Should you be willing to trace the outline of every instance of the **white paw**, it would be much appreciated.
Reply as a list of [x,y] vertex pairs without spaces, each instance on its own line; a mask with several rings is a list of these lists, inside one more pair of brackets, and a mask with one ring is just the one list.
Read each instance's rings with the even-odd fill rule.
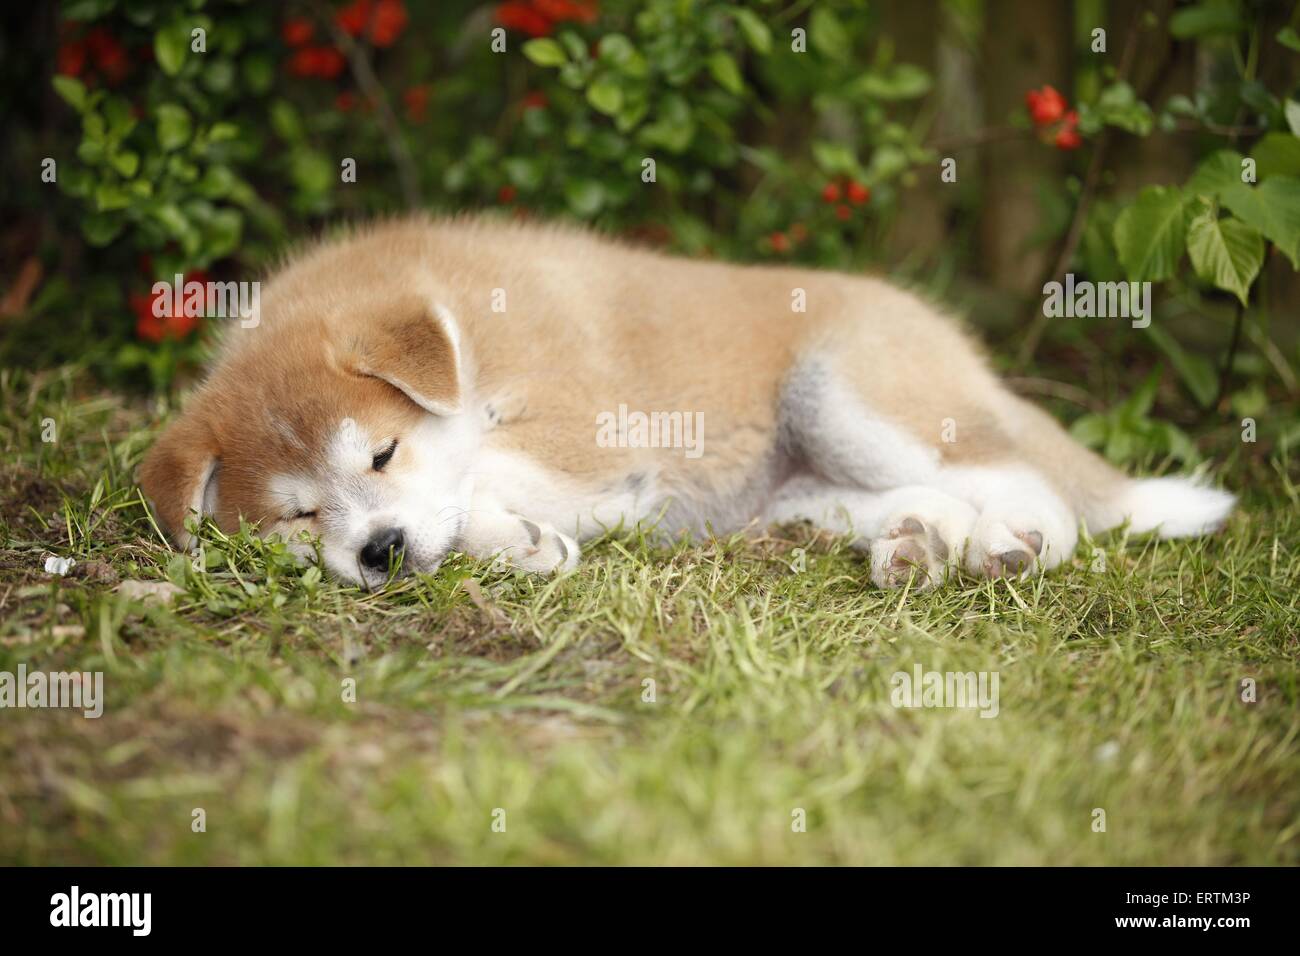
[[494,565],[503,568],[513,568],[534,573],[548,573],[570,570],[577,566],[581,552],[576,541],[548,524],[535,522],[521,516],[512,516],[518,523],[517,533],[521,535],[519,542],[499,549],[494,555]]
[[975,576],[990,578],[1006,577],[1020,579],[1057,566],[1072,553],[1077,539],[1077,533],[1073,530],[1068,512],[1050,508],[1036,509],[1008,505],[987,507],[977,519],[965,560],[966,571]]
[[918,502],[922,507],[898,512],[885,522],[881,536],[872,541],[870,548],[873,583],[882,588],[899,588],[911,582],[914,589],[922,590],[938,586],[960,562],[975,516],[974,508],[954,499]]

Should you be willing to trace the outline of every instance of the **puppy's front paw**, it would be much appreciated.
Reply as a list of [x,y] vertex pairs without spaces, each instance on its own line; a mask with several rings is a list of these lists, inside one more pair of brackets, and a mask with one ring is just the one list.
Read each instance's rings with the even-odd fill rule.
[[[966,560],[967,570],[976,577],[1023,579],[1044,569],[1044,535],[1038,530],[1013,531],[1011,527],[999,520],[987,521],[981,515]],[[1055,553],[1054,547],[1049,553]]]
[[519,538],[517,542],[497,548],[493,555],[495,565],[505,568],[514,568],[534,573],[549,573],[571,570],[577,565],[581,552],[576,541],[548,524],[535,522],[517,515],[510,515],[517,524],[515,532]]
[[872,542],[870,549],[873,582],[880,587],[888,589],[899,588],[911,582],[916,590],[923,590],[938,586],[945,579],[948,569],[950,547],[935,529],[914,516],[907,516],[899,520],[881,537]]

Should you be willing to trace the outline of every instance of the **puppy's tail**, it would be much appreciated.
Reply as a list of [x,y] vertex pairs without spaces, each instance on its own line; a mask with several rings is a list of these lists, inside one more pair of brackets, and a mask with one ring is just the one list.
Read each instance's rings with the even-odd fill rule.
[[1103,530],[1128,522],[1130,531],[1137,533],[1154,531],[1162,538],[1192,537],[1211,533],[1221,528],[1233,509],[1236,501],[1235,495],[1188,477],[1166,477],[1143,479],[1127,479],[1120,483],[1094,511],[1086,516],[1089,526],[1095,530]]

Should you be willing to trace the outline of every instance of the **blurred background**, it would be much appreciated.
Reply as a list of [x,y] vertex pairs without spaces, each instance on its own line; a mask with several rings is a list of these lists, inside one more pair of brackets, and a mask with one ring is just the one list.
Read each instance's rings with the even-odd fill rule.
[[[1300,438],[1296,399],[1300,349],[1300,7],[1275,0],[916,0],[898,1],[533,0],[419,3],[396,0],[290,3],[75,0],[5,6],[1,55],[4,177],[0,184],[0,365],[32,370],[73,363],[101,386],[142,394],[172,393],[194,379],[210,330],[202,318],[155,314],[150,288],[160,278],[257,279],[293,242],[371,215],[492,209],[505,216],[570,220],[690,256],[885,272],[947,304],[978,328],[1016,389],[1053,405],[1080,438],[1118,461],[1197,461],[1218,442],[1257,455]],[[1123,319],[1046,318],[1042,286],[1071,272],[1079,279],[1152,281],[1155,313],[1149,329]],[[643,182],[646,158],[654,160],[654,184]]]

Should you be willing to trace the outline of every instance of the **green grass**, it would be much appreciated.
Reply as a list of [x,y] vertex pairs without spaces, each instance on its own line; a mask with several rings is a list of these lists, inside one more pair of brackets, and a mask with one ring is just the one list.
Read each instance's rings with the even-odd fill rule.
[[[960,582],[933,593],[884,593],[869,586],[861,559],[839,542],[796,527],[759,540],[725,539],[659,552],[632,534],[593,545],[579,571],[559,579],[516,578],[457,557],[438,573],[375,595],[340,587],[286,561],[281,547],[207,531],[207,570],[200,574],[163,546],[130,481],[159,409],[98,391],[71,372],[12,373],[0,375],[0,669],[105,671],[106,713],[96,721],[62,710],[0,710],[0,863],[186,864],[493,863],[1208,864],[1300,862],[1300,714],[1296,664],[1300,515],[1293,462],[1228,454],[1227,483],[1247,496],[1225,535],[1176,544],[1113,534],[1081,545],[1073,566],[1028,583]],[[999,672],[1000,714],[892,707],[890,676],[918,662],[927,670]],[[117,579],[165,580],[169,575],[185,589],[171,606],[133,602],[111,590]],[[43,571],[46,554],[76,557],[81,566],[66,580]],[[1239,700],[1244,677],[1257,681],[1257,703]],[[56,419],[58,441],[40,442],[44,417]],[[206,833],[191,832],[193,809],[206,811]],[[792,547],[806,549],[806,570],[792,571]],[[1093,832],[1094,808],[1106,811],[1106,832]],[[806,812],[806,832],[792,832],[794,810]],[[344,702],[344,679],[355,679],[356,703]],[[496,808],[505,810],[505,833],[492,828]]]

